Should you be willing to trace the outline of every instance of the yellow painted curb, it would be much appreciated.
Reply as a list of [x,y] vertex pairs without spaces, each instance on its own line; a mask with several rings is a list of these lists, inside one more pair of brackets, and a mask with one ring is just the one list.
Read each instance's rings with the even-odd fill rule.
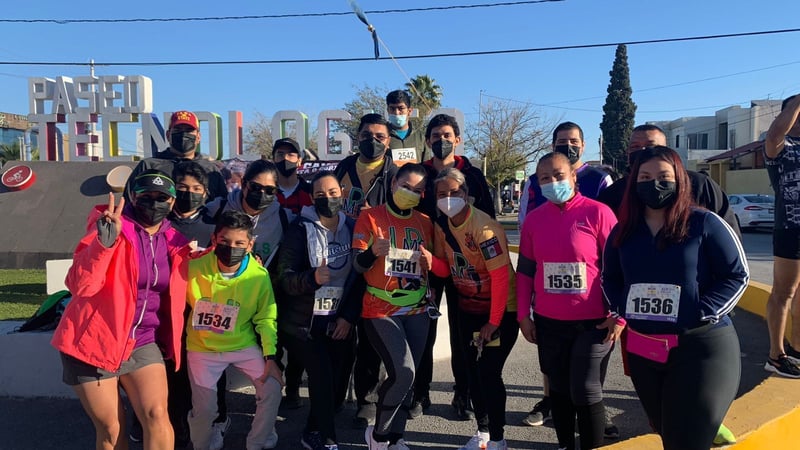
[[[725,425],[736,435],[738,442],[725,448],[738,450],[783,449],[797,448],[797,432],[800,428],[800,381],[776,376],[771,376],[754,389],[734,401],[724,421]],[[771,286],[751,281],[747,290],[737,306],[764,317],[766,313],[766,303],[771,291]],[[619,450],[625,449],[638,450],[662,449],[661,440],[656,434],[647,434],[604,447]]]

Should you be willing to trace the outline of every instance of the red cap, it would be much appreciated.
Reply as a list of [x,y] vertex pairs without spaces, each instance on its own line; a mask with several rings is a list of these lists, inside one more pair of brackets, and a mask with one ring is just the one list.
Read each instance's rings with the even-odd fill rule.
[[173,113],[171,117],[169,127],[170,129],[178,125],[184,124],[192,127],[195,129],[199,129],[199,122],[197,116],[193,113],[189,111],[178,111]]

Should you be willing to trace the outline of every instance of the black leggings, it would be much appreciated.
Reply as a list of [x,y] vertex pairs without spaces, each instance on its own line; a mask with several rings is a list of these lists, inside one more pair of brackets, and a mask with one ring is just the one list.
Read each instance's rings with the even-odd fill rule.
[[603,444],[603,432],[605,424],[605,410],[603,402],[602,379],[606,370],[612,347],[612,343],[602,343],[608,332],[595,327],[605,319],[573,321],[557,320],[535,315],[536,334],[540,366],[543,373],[547,375],[550,382],[550,395],[553,420],[559,442],[559,447],[574,449],[574,436],[576,415],[580,434],[581,449],[597,448]]
[[472,314],[459,310],[453,310],[458,312],[458,335],[466,360],[467,377],[469,385],[469,391],[478,425],[478,430],[482,432],[489,432],[491,441],[499,441],[503,439],[504,434],[506,403],[506,391],[502,375],[504,365],[517,339],[519,328],[516,318],[516,312],[505,312],[499,328],[500,334],[500,344],[497,348],[484,346],[480,359],[477,359],[477,348],[471,344],[474,338],[474,333],[479,331],[488,322],[489,314]]
[[661,436],[665,450],[706,450],[710,447],[722,421],[737,393],[741,372],[740,350],[738,337],[733,325],[723,324],[715,327],[692,330],[679,337],[679,346],[671,350],[667,364],[661,364],[630,353],[628,358],[631,377],[636,391],[652,425]]

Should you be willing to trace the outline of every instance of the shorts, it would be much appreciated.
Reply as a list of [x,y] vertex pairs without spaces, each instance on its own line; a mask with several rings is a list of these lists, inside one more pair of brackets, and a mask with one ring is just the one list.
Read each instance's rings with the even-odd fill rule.
[[800,260],[800,229],[773,229],[773,256],[794,260]]
[[150,343],[138,348],[134,350],[129,359],[123,362],[118,372],[109,372],[103,369],[93,366],[64,353],[60,353],[62,361],[63,370],[62,379],[65,384],[72,386],[117,377],[131,373],[148,365],[155,364],[164,364],[163,356],[158,346],[154,343]]

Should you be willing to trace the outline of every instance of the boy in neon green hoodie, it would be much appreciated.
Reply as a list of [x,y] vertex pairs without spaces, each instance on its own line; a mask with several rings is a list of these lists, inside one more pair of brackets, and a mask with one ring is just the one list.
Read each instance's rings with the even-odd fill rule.
[[219,217],[212,239],[213,250],[189,262],[187,298],[191,311],[187,324],[187,362],[192,394],[192,409],[189,415],[190,435],[195,450],[201,450],[221,448],[221,442],[212,440],[212,422],[217,417],[216,384],[223,371],[231,364],[249,377],[256,388],[256,411],[246,443],[247,450],[260,450],[267,445],[268,439],[275,441],[274,426],[281,397],[282,374],[275,360],[277,332],[276,325],[277,311],[272,287],[267,270],[250,255],[253,245],[252,222],[248,216],[238,211],[227,211]]

